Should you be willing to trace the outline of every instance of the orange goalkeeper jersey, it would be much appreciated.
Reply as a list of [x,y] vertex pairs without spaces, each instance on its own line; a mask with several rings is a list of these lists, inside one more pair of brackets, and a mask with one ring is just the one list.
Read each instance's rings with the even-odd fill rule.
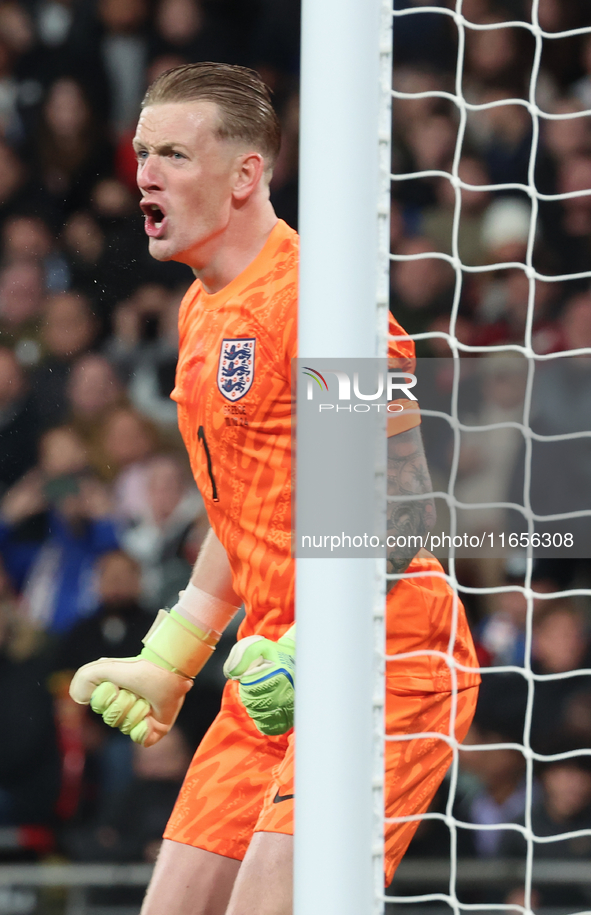
[[[199,280],[192,284],[182,302],[179,317],[180,344],[175,388],[171,396],[178,404],[179,427],[188,451],[195,479],[203,497],[212,527],[227,553],[232,570],[234,591],[245,602],[246,616],[239,633],[240,638],[257,633],[276,640],[294,620],[294,561],[291,555],[291,432],[292,416],[291,361],[297,354],[298,235],[280,219],[259,254],[243,272],[216,294],[207,294]],[[409,339],[391,339],[390,354],[400,367],[411,370],[414,364],[414,344]],[[405,335],[399,325],[391,318],[390,335]]]

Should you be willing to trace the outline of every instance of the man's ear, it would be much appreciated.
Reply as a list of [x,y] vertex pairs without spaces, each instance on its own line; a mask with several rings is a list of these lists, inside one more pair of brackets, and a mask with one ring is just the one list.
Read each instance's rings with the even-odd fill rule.
[[243,201],[247,199],[257,187],[264,176],[265,170],[265,162],[263,157],[260,153],[252,152],[238,157],[233,188],[233,197],[238,201]]

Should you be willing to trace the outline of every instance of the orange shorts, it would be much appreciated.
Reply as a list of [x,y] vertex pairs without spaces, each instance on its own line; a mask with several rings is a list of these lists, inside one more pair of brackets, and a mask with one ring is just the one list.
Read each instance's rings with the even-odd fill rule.
[[[256,729],[239,700],[237,683],[231,680],[225,687],[221,710],[196,752],[164,834],[166,838],[239,860],[243,859],[253,834],[257,831],[293,834],[294,794],[294,731],[280,737],[266,737]],[[452,752],[446,740],[431,737],[406,740],[387,740],[385,752],[385,815],[389,818],[422,813],[426,811],[451,762]],[[418,732],[435,732],[448,735],[450,731],[451,694],[447,692],[418,693],[386,685],[386,734],[400,736]],[[418,825],[419,821],[385,824],[385,869],[388,884]],[[460,741],[465,737],[475,710],[478,686],[458,691],[455,737]]]

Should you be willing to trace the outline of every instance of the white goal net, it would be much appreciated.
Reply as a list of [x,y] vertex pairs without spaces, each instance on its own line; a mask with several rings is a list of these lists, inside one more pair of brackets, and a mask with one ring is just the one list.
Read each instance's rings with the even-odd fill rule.
[[[446,739],[454,753],[450,772],[383,901],[387,912],[424,913],[464,912],[580,913],[591,911],[591,880],[587,871],[591,841],[591,666],[589,662],[591,479],[591,8],[588,4],[542,0],[493,3],[469,0],[429,5],[401,0],[394,8],[392,200],[390,238],[392,312],[416,341],[420,364],[433,366],[433,397],[420,403],[439,517],[435,532],[448,583],[466,606],[478,646],[483,685],[476,721],[461,751],[454,736],[454,704],[447,736],[382,734],[383,740]],[[390,19],[384,17],[382,80],[389,74]],[[446,660],[455,679],[454,625]],[[381,213],[390,205],[390,185],[382,190]],[[388,99],[382,113],[389,120]]]

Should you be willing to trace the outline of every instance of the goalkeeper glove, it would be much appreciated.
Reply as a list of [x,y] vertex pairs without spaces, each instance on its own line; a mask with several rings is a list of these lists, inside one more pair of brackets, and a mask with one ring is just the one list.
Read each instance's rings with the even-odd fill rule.
[[[70,696],[78,704],[88,704],[109,726],[118,728],[136,742],[148,747],[153,745],[171,729],[178,715],[186,694],[193,684],[193,679],[209,659],[221,634],[217,629],[223,629],[238,609],[201,591],[190,584],[177,605],[170,612],[160,610],[151,628],[143,639],[144,647],[139,657],[121,659],[103,658],[85,665],[76,672],[70,686]],[[200,615],[216,624],[216,629],[195,624],[187,618],[192,601],[194,609],[200,601]],[[190,614],[197,623],[195,612]],[[190,598],[183,604],[185,594]]]
[[230,653],[224,665],[224,673],[227,678],[238,680],[240,698],[259,731],[267,735],[281,735],[293,727],[294,719],[295,639],[295,624],[276,642],[254,635],[238,641]]

